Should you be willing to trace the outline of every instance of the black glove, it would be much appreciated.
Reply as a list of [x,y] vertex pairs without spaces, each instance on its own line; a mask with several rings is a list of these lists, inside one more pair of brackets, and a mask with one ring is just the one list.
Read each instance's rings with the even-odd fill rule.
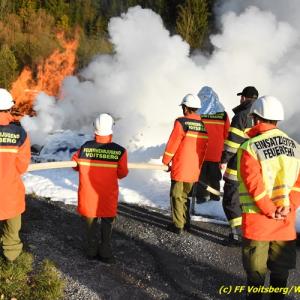
[[170,172],[171,170],[171,165],[167,165],[168,169],[164,171],[166,172]]

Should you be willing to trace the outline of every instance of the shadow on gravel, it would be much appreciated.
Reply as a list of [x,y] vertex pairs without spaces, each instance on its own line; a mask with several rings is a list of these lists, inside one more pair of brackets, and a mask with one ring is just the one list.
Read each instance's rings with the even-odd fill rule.
[[[194,226],[195,233],[178,236],[165,230],[165,226],[170,221],[167,216],[142,208],[124,204],[120,205],[120,214],[115,225],[113,236],[113,247],[118,264],[110,266],[97,261],[86,260],[83,249],[84,237],[84,224],[82,219],[77,215],[75,207],[45,200],[28,197],[27,202],[27,210],[24,214],[23,219],[22,238],[29,251],[34,254],[38,261],[48,258],[53,261],[61,271],[67,283],[65,299],[91,300],[96,299],[177,299],[223,299],[227,296],[219,295],[219,290],[222,285],[230,286],[243,285],[245,278],[241,270],[240,249],[225,248],[217,244],[213,238],[208,238],[211,233],[219,238],[221,234]],[[227,299],[242,299],[242,295],[234,294],[227,297]],[[212,228],[218,228],[222,231],[221,227],[216,226]],[[201,252],[204,248],[208,253]],[[203,240],[197,237],[203,235]]]
[[[197,261],[191,258],[172,253],[169,249],[165,249],[146,242],[145,240],[135,239],[136,244],[141,248],[143,252],[151,255],[153,259],[151,266],[152,267],[145,265],[145,269],[149,268],[153,268],[152,273],[159,274],[160,280],[166,287],[162,290],[167,293],[167,299],[225,299],[226,295],[220,295],[219,291],[222,286],[238,286],[243,285],[244,280],[241,276],[233,274],[233,272],[227,272],[225,267],[219,266]],[[134,272],[137,270],[127,270],[132,276],[142,281],[144,286],[153,283],[140,277]],[[238,299],[242,299],[242,295],[234,295],[234,299]],[[145,261],[140,257],[135,258],[142,263]],[[233,299],[231,294],[227,299]],[[164,298],[153,298],[156,299],[166,299]]]
[[[42,261],[46,257],[53,261],[67,278],[66,299],[182,299],[205,299],[201,295],[212,295],[206,299],[217,299],[211,296],[216,293],[219,282],[224,283],[224,279],[216,280],[216,273],[220,274],[220,270],[215,269],[208,265],[198,264],[193,260],[171,253],[169,249],[152,244],[158,242],[154,239],[149,237],[153,233],[160,235],[165,233],[168,238],[172,234],[151,226],[150,232],[149,225],[141,222],[137,224],[127,216],[119,217],[114,230],[113,245],[118,263],[113,266],[106,265],[96,261],[90,261],[85,258],[83,249],[84,237],[84,222],[77,214],[74,207],[39,199],[27,199],[27,210],[23,217],[22,238],[28,250],[36,256],[37,261]],[[169,218],[155,213],[153,219],[161,217],[167,223]],[[214,282],[214,286],[204,284],[204,282]],[[146,236],[138,237],[142,232],[146,232]],[[86,295],[86,289],[91,290]],[[235,277],[236,282],[241,281]]]
[[[57,267],[61,271],[66,282],[65,297],[66,300],[120,299],[150,299],[148,293],[139,287],[133,278],[130,283],[121,273],[126,273],[126,266],[119,264],[112,266],[104,264],[99,261],[88,260],[85,256],[84,251],[84,243],[85,229],[83,219],[77,214],[75,206],[67,206],[60,202],[51,202],[44,199],[33,199],[27,196],[27,207],[26,211],[23,215],[23,224],[21,232],[21,237],[24,243],[24,248],[35,255],[37,263],[47,258],[54,262]],[[117,246],[116,252],[119,250]]]
[[122,203],[118,203],[118,215],[120,215],[126,217],[152,225],[157,227],[163,229],[169,224],[170,224],[170,218],[167,216],[155,211],[156,210],[147,210],[144,208],[134,205],[130,205]]
[[[135,205],[131,205],[122,203],[119,203],[118,210],[118,214],[122,216],[130,218],[150,225],[155,226],[161,229],[167,230],[167,225],[171,224],[171,218],[165,215],[158,211],[158,209],[152,210],[151,208],[147,209]],[[212,242],[216,243],[220,245],[224,245],[225,244],[224,240],[228,237],[222,233],[208,229],[204,228],[203,223],[199,222],[192,222],[191,227],[189,233]]]

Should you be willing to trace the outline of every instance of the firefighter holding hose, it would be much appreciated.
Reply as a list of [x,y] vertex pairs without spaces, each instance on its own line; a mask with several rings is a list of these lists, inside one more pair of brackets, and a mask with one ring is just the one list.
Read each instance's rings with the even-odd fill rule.
[[21,176],[25,173],[30,162],[31,155],[30,152],[30,143],[28,135],[20,124],[15,124],[11,112],[14,102],[10,93],[6,90],[1,88],[0,91],[0,188],[1,192],[0,203],[1,243],[1,253],[8,262],[12,262],[19,256],[22,251],[23,245],[19,236],[19,232],[21,228],[21,215],[25,210],[25,188]]
[[[93,259],[98,259],[103,262],[108,263],[115,263],[115,258],[113,255],[111,245],[112,225],[117,214],[118,192],[119,194],[118,180],[127,176],[128,172],[127,159],[127,153],[126,149],[112,141],[112,136],[113,118],[108,114],[104,113],[97,117],[94,123],[95,131],[95,139],[87,142],[75,153],[72,160],[78,163],[74,169],[79,172],[78,207],[78,211],[85,219],[87,227],[87,245],[86,250],[88,258]],[[97,221],[101,217],[100,239],[98,238]],[[101,238],[101,244],[98,243]]]
[[202,120],[207,130],[209,138],[208,141],[208,145],[206,154],[200,174],[199,183],[196,183],[194,187],[196,194],[198,204],[209,200],[220,201],[220,196],[213,193],[209,193],[203,186],[201,183],[203,182],[215,189],[215,190],[220,191],[220,182],[222,178],[222,174],[219,167],[225,139],[227,138],[230,123],[228,115],[219,99],[219,98],[215,91],[210,87],[204,85],[199,92],[198,95],[201,101],[201,107],[199,111]]
[[181,234],[184,229],[189,230],[190,224],[190,202],[188,196],[192,189],[194,183],[198,181],[201,168],[205,155],[207,146],[208,138],[207,132],[201,118],[196,112],[201,107],[200,100],[195,96],[191,94],[187,94],[183,99],[180,105],[184,116],[176,119],[174,125],[173,129],[166,146],[162,161],[164,164],[169,166],[171,170],[171,178],[170,201],[172,217],[172,224],[167,228],[171,231],[177,234]]

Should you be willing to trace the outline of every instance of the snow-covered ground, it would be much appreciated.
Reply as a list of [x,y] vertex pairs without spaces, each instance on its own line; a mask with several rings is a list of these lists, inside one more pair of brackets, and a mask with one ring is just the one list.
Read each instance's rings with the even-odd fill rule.
[[[119,201],[129,203],[163,209],[168,212],[170,208],[169,201],[170,175],[164,171],[142,170],[131,169],[127,177],[120,181],[120,192]],[[47,197],[54,201],[61,201],[67,204],[77,205],[78,173],[70,169],[54,169],[50,170],[36,171],[30,173],[26,173],[23,178],[25,183],[27,193],[33,193],[39,196]],[[92,136],[75,133],[71,131],[63,131],[49,136],[45,146],[41,151],[39,157],[33,157],[33,160],[40,161],[70,160],[73,150],[79,148],[84,141],[92,139]],[[196,216],[192,216],[192,220],[200,220],[227,224],[226,218],[223,211],[221,202],[209,201],[195,207]],[[137,150],[128,152],[129,162],[147,162],[161,164],[161,156],[164,150],[164,145]],[[298,211],[297,231],[300,232],[300,211]]]

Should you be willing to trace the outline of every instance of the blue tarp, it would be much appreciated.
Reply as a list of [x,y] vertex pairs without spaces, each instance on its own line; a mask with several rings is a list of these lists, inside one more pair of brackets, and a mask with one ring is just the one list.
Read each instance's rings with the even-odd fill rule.
[[200,99],[201,103],[201,107],[198,111],[199,114],[211,114],[224,111],[224,107],[219,100],[218,96],[214,90],[211,87],[205,86],[199,91],[198,96]]

